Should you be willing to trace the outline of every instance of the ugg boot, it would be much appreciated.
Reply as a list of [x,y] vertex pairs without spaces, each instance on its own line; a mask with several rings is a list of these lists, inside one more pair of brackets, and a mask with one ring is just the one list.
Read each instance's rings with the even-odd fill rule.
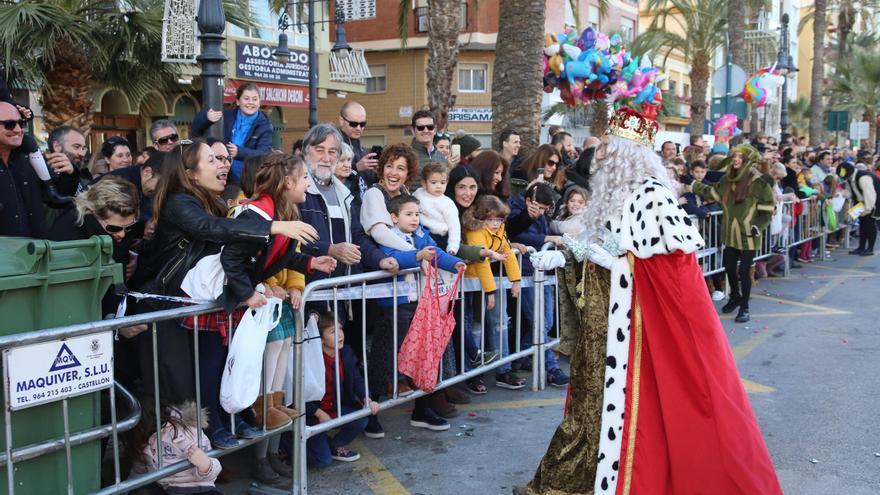
[[[272,430],[287,426],[292,423],[291,418],[279,410],[273,407],[273,394],[265,394],[266,416],[266,430]],[[258,397],[253,406],[256,418],[255,421],[256,426],[263,427],[263,397]]]
[[297,410],[293,408],[289,408],[284,405],[284,391],[277,391],[272,393],[273,399],[273,407],[278,410],[290,417],[293,421],[297,418],[298,414]]

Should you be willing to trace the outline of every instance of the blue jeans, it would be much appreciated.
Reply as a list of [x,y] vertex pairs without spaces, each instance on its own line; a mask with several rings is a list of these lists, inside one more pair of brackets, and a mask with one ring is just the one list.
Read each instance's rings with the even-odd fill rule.
[[[523,350],[531,347],[533,343],[533,327],[535,319],[534,308],[535,287],[524,287],[521,289],[522,307],[522,314],[523,322],[521,338],[523,342]],[[544,337],[544,342],[549,341],[549,332],[555,322],[555,286],[545,284],[544,289],[544,323],[543,327]],[[545,350],[545,369],[549,371],[558,367],[555,355],[548,346]]]
[[[498,290],[495,295],[495,307],[491,310],[487,310],[485,319],[486,329],[488,333],[489,346],[492,350],[499,351],[502,358],[509,355],[509,340],[508,335],[509,319],[507,311],[507,299],[505,290]],[[506,364],[497,368],[497,373],[505,373],[509,372],[511,368],[511,364]]]
[[[309,466],[325,467],[331,465],[333,451],[338,447],[342,447],[352,442],[365,428],[369,420],[369,417],[364,417],[341,426],[335,436],[331,437],[325,432],[311,437],[307,440],[307,461]],[[357,410],[346,406],[342,406],[342,411],[344,415]]]

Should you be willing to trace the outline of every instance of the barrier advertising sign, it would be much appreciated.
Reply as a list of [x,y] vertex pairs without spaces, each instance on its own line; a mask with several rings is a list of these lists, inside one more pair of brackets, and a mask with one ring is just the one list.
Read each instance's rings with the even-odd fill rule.
[[7,396],[11,410],[22,409],[107,388],[113,385],[113,336],[111,331],[101,333],[7,349],[5,352]]

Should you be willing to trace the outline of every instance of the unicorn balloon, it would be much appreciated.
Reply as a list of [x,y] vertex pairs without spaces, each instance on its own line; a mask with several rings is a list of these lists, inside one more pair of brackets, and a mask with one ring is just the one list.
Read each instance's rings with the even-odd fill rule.
[[746,102],[750,104],[755,104],[758,109],[769,103],[773,103],[777,97],[777,93],[776,89],[782,85],[785,80],[776,69],[776,64],[759,70],[752,75],[747,79],[743,90],[741,94]]

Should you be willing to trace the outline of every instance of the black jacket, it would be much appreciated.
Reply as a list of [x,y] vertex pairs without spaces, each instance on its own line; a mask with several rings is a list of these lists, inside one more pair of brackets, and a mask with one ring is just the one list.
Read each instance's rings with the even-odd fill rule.
[[178,249],[181,242],[185,239],[190,243],[190,251],[183,265],[183,269],[178,271],[176,279],[168,285],[167,295],[181,295],[180,285],[187,270],[195,265],[202,257],[219,252],[223,244],[240,239],[267,242],[270,235],[270,223],[257,224],[249,221],[215,216],[207,212],[194,196],[184,193],[174,193],[169,196],[159,219],[154,237],[144,248],[139,259],[138,269],[130,282],[130,287],[135,289],[145,282],[151,280]]
[[[364,379],[361,369],[358,365],[354,352],[347,346],[343,346],[339,351],[339,355],[341,355],[344,375],[342,378],[342,388],[340,396],[343,405],[353,408],[360,408],[364,407],[365,389]],[[306,402],[306,417],[308,426],[317,424],[317,420],[314,415],[320,407],[320,401]]]
[[[38,238],[46,238],[48,233],[46,218],[47,211],[43,203],[43,184],[31,166],[27,156],[21,147],[12,151],[7,164],[0,160],[0,236],[14,236]],[[76,180],[63,175],[63,180],[56,181],[56,186],[60,194],[72,196],[76,190]]]
[[[296,252],[297,241],[291,240],[287,250],[279,260],[266,268],[266,264],[275,236],[271,235],[267,238],[242,238],[226,243],[220,257],[227,279],[220,301],[226,311],[231,313],[234,308],[253,294],[256,285],[286,268],[304,273],[308,273],[312,257]],[[267,225],[271,223],[252,210],[245,209],[235,220],[252,223],[256,229],[263,224]]]

